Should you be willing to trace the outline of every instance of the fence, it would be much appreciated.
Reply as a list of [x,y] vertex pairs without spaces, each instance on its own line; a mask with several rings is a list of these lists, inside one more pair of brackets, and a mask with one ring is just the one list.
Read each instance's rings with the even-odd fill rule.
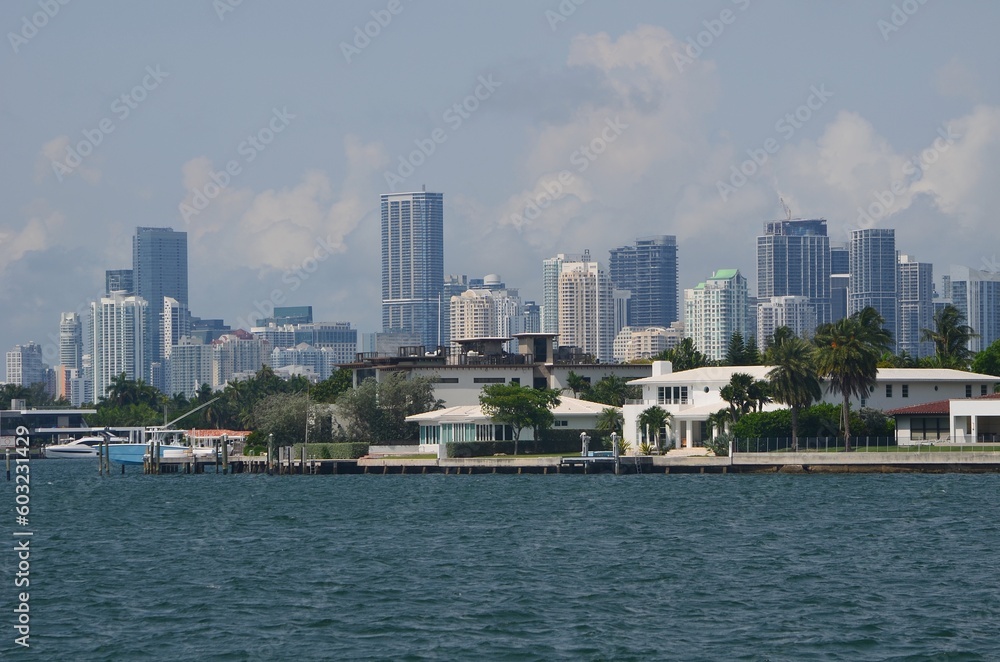
[[[851,437],[851,450],[857,452],[889,452],[912,453],[957,452],[1000,452],[1000,443],[968,442],[953,442],[944,440],[912,442],[900,446],[894,437]],[[733,453],[820,452],[839,452],[845,450],[845,442],[843,437],[798,437],[797,449],[792,450],[792,438],[741,438],[733,440]]]

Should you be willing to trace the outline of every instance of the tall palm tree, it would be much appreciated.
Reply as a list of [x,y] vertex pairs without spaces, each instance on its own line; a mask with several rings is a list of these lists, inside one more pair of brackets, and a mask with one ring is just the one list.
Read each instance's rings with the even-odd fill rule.
[[921,341],[933,341],[935,346],[935,354],[938,364],[942,367],[966,369],[974,356],[969,347],[969,341],[979,335],[966,323],[966,319],[962,312],[954,305],[948,304],[934,314],[934,329],[921,329]]
[[852,315],[858,322],[863,339],[874,348],[879,356],[885,353],[891,353],[894,340],[891,332],[884,327],[885,321],[875,308],[868,306]]
[[672,415],[661,407],[654,405],[642,411],[638,418],[638,422],[642,431],[649,430],[652,432],[656,447],[660,449],[660,433],[662,428],[665,427],[672,417]]
[[878,361],[882,348],[874,343],[880,342],[877,336],[874,342],[871,326],[862,321],[857,314],[834,323],[818,326],[814,339],[817,375],[830,381],[831,388],[842,395],[843,401],[841,416],[845,437],[845,450],[850,452],[850,396],[866,397],[877,382]]
[[598,416],[596,423],[596,429],[601,431],[610,432],[618,432],[623,429],[624,417],[621,409],[614,407],[605,407]]
[[792,442],[792,451],[798,451],[798,415],[800,410],[808,407],[812,402],[820,399],[822,395],[819,379],[814,361],[813,349],[806,340],[792,336],[783,340],[769,349],[767,353],[768,364],[775,366],[767,374],[774,400],[789,406],[791,410]]
[[566,386],[573,394],[573,398],[579,398],[580,393],[584,393],[590,389],[590,384],[587,379],[571,370],[567,375]]
[[754,386],[755,380],[751,374],[737,372],[732,374],[729,382],[720,391],[720,397],[728,403],[731,420],[734,424],[744,415],[748,413],[754,408],[755,400],[751,396],[751,390]]

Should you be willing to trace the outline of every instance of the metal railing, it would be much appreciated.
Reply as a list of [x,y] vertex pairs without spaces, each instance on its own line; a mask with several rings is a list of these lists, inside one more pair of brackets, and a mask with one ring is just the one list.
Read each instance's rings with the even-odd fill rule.
[[[899,444],[894,437],[851,437],[851,450],[857,452],[930,453],[951,452],[974,453],[990,452],[1000,454],[1000,442],[969,441],[953,441],[949,439],[910,441]],[[841,452],[845,450],[845,442],[843,437],[798,437],[797,447],[793,449],[791,437],[780,438],[738,438],[733,441],[733,453],[742,453]]]

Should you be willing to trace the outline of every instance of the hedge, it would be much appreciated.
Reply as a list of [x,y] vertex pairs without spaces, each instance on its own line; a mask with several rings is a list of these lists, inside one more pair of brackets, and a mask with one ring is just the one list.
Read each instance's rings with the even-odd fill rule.
[[[351,442],[347,443],[305,443],[307,459],[355,459],[368,455],[369,443]],[[303,444],[294,444],[292,452],[294,458],[300,458]]]

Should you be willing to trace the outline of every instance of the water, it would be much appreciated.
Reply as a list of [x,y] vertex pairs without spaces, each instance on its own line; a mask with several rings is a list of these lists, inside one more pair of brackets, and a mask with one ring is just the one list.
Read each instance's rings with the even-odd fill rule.
[[[32,469],[31,651],[18,650],[13,641],[14,552],[2,553],[4,612],[0,656],[53,660],[435,659],[450,660],[1000,660],[998,568],[1000,477],[993,475],[631,475],[316,476],[202,475],[98,477],[95,462],[34,461]],[[6,531],[14,531],[13,484],[4,483]]]

